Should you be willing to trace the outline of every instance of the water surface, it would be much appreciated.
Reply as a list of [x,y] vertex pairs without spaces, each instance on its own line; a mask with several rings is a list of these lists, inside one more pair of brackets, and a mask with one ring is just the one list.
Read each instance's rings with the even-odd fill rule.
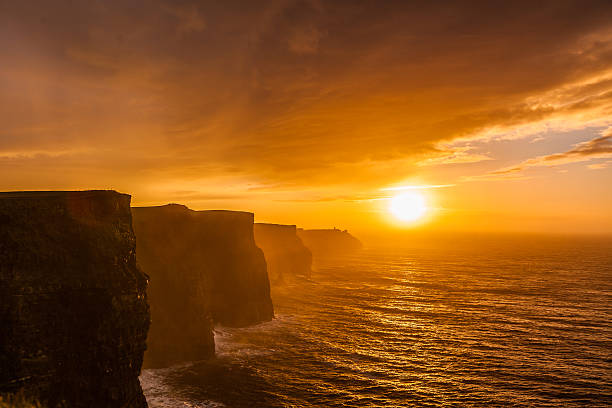
[[274,321],[245,329],[216,329],[217,357],[211,361],[193,363],[162,370],[144,370],[143,384],[151,407],[297,407],[316,406],[320,407],[487,406],[612,406],[612,246],[610,240],[587,238],[482,238],[466,240],[456,239],[415,243],[400,249],[370,248],[356,255],[319,260],[311,280],[297,280],[272,290],[277,317]]

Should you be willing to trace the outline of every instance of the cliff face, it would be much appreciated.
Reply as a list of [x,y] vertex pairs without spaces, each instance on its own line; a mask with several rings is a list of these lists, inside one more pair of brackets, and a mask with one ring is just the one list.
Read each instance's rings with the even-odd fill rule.
[[253,214],[233,211],[193,211],[182,205],[172,204],[158,207],[133,208],[134,223],[137,239],[137,252],[138,262],[151,277],[149,291],[152,319],[148,351],[145,356],[145,364],[149,366],[162,366],[181,361],[204,359],[214,355],[213,323],[217,322],[227,326],[243,326],[273,319],[273,311],[265,260],[262,252],[255,244],[253,234]]
[[146,297],[147,276],[136,267],[135,240],[131,223],[130,196],[110,191],[87,191],[83,192],[34,192],[0,193],[0,392],[12,392],[22,389],[28,395],[36,397],[51,407],[63,401],[66,407],[147,407],[138,379],[142,362],[149,322],[149,312]]
[[200,224],[209,232],[207,243],[209,258],[209,263],[212,274],[212,312],[214,321],[226,326],[238,327],[271,320],[274,316],[272,301],[270,295],[270,286],[265,258],[262,250],[256,246],[254,238],[254,215],[248,212],[226,211],[197,211],[196,213]]
[[267,262],[269,275],[272,282],[282,282],[286,276],[295,275],[310,276],[312,263],[312,254],[304,245],[302,241],[297,235],[297,230],[295,225],[286,225],[257,223],[254,228],[256,244],[263,250]]
[[176,362],[206,359],[214,354],[213,324],[209,297],[206,293],[210,278],[206,261],[206,250],[203,246],[202,231],[194,221],[192,212],[185,207],[176,205],[170,205],[162,207],[132,208],[133,224],[137,239],[137,258],[139,265],[151,276],[148,292],[152,320],[145,357],[145,367],[164,367]]
[[301,239],[306,247],[312,251],[313,255],[330,255],[350,253],[362,249],[362,243],[347,231],[343,231],[335,228],[333,229],[316,229],[310,230],[298,229],[297,234]]

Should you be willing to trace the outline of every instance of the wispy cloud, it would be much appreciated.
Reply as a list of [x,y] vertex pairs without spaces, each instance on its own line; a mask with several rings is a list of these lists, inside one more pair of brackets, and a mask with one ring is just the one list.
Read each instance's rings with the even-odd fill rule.
[[499,174],[491,173],[487,173],[485,174],[466,176],[461,177],[460,180],[462,182],[490,181],[519,181],[531,179],[532,177],[521,174],[511,173],[503,173]]
[[168,13],[172,15],[178,20],[176,25],[177,35],[182,36],[190,33],[203,31],[206,27],[206,22],[195,4],[181,6],[179,5],[166,5],[164,8]]
[[612,161],[610,160],[602,162],[598,163],[595,163],[587,165],[587,168],[591,170],[598,170],[612,167]]
[[382,188],[379,190],[384,191],[392,191],[413,190],[433,189],[453,187],[456,185],[454,184],[442,184],[440,185],[412,185],[398,186]]
[[315,26],[308,26],[306,27],[297,27],[290,35],[288,42],[288,46],[291,51],[298,54],[311,54],[316,53],[319,47],[319,43],[323,35]]
[[493,158],[486,154],[473,152],[474,147],[470,146],[441,146],[436,148],[437,154],[433,157],[422,160],[417,163],[420,166],[429,166],[451,164],[462,164],[475,163],[489,160],[493,160]]
[[601,136],[577,144],[571,149],[564,152],[540,156],[523,161],[517,165],[497,170],[489,173],[492,175],[502,175],[522,172],[524,170],[530,167],[543,166],[554,166],[587,161],[603,158],[612,157],[612,127],[603,132]]
[[65,150],[32,150],[10,151],[0,151],[0,160],[4,159],[9,160],[17,160],[45,158],[56,158],[86,153],[91,153],[91,149],[67,149]]

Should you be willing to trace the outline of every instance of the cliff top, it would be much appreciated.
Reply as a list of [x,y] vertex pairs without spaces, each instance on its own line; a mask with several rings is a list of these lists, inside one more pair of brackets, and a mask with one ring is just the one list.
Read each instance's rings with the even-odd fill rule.
[[89,190],[71,191],[65,190],[67,191],[18,191],[0,192],[0,199],[7,199],[12,198],[25,199],[30,198],[34,199],[45,198],[59,198],[69,196],[72,198],[89,198],[91,197],[109,194],[131,197],[129,194],[121,193],[114,190]]
[[309,232],[324,233],[334,233],[332,232],[338,233],[342,233],[346,234],[351,235],[348,230],[342,230],[337,228],[321,229],[308,229],[298,228],[297,230],[301,232],[306,232],[311,233]]
[[297,229],[296,225],[281,224],[265,223],[255,223],[255,227],[259,228],[270,229],[280,229],[297,230]]
[[172,203],[156,206],[135,206],[131,208],[138,210],[161,209],[165,209],[169,211],[184,211],[196,213],[200,214],[223,215],[235,215],[244,214],[245,216],[249,216],[254,217],[254,213],[246,211],[228,210],[214,209],[216,210],[193,210],[182,204]]
[[184,212],[193,211],[184,205],[173,203],[163,205],[155,206],[133,206],[132,209],[137,211],[144,210],[160,210],[180,212]]
[[174,203],[158,206],[132,207],[132,211],[143,215],[147,214],[151,216],[161,213],[177,215],[185,215],[195,217],[201,220],[207,220],[213,222],[221,221],[222,222],[238,222],[252,225],[254,221],[254,214],[250,212],[227,210],[193,210],[184,205]]

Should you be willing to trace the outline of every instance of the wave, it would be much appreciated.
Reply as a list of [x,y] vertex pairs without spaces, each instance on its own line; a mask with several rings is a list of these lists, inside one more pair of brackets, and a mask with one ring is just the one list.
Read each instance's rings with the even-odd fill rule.
[[320,263],[309,281],[304,280],[273,289],[277,319],[249,328],[215,328],[217,358],[165,370],[144,370],[142,379],[151,407],[277,407],[436,406],[440,405],[513,406],[603,406],[612,404],[612,387],[608,381],[612,342],[612,257],[607,249],[590,247],[582,256],[563,261],[564,269],[555,274],[560,258],[535,251],[500,250],[494,254],[453,253],[454,258],[444,253],[380,253],[365,251],[362,255]]
[[187,363],[167,368],[159,369],[143,369],[140,378],[140,382],[150,408],[218,408],[227,407],[223,404],[218,402],[206,400],[192,400],[178,395],[173,387],[168,383],[168,379],[173,373],[189,367],[194,363]]

